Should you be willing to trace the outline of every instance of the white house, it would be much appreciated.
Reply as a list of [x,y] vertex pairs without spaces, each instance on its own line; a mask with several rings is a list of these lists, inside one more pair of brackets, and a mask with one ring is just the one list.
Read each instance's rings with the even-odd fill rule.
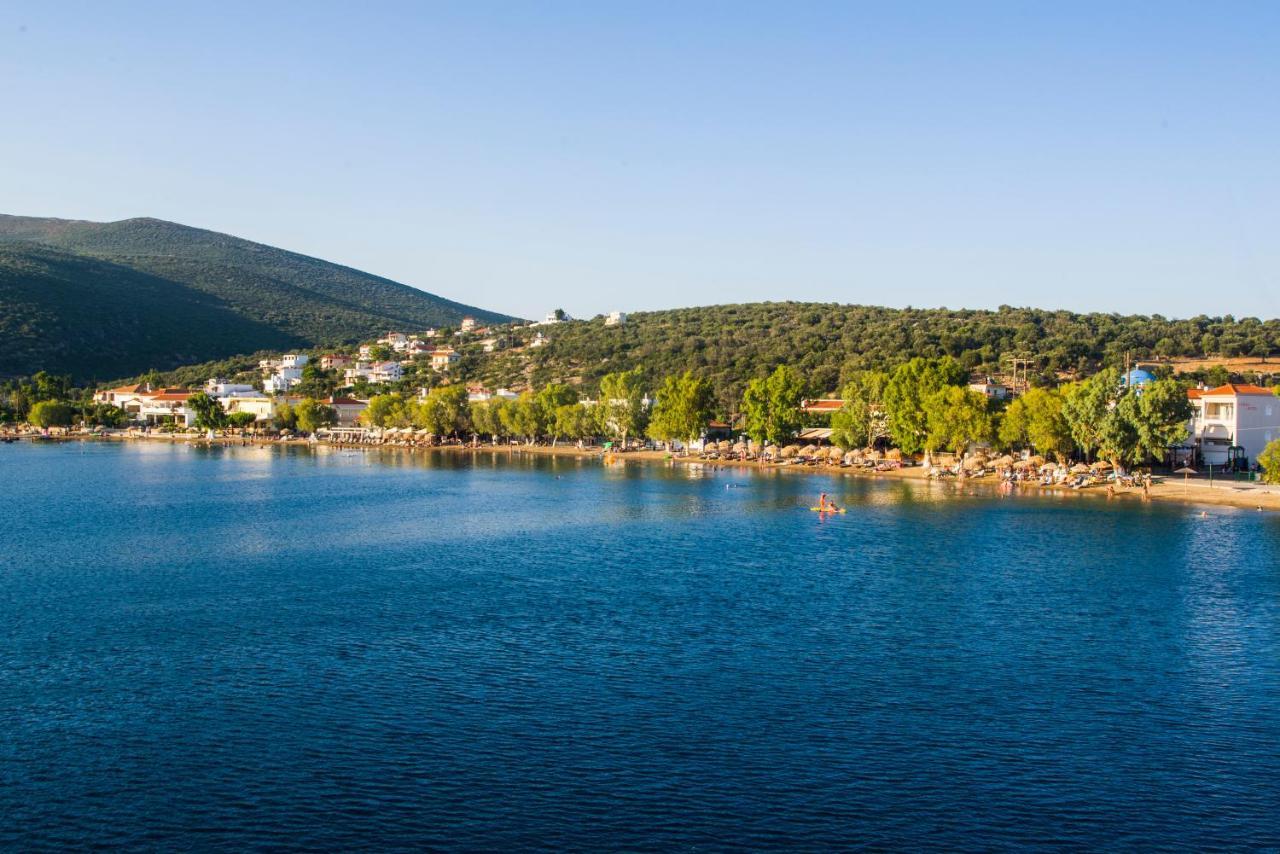
[[625,325],[627,318],[627,314],[619,311],[612,311],[605,317],[605,326],[616,326]]
[[988,376],[983,380],[969,383],[968,388],[979,393],[992,400],[1005,400],[1011,396],[1010,389],[1002,383],[997,382]]
[[369,402],[349,397],[331,397],[320,402],[334,409],[336,415],[337,425],[342,426],[356,425],[358,416],[367,406]]
[[526,345],[530,348],[540,348],[550,343],[550,339],[546,338],[540,330],[531,341]]
[[263,397],[262,393],[257,391],[254,386],[246,384],[238,384],[230,383],[222,379],[216,378],[207,381],[204,388],[205,392],[211,397],[222,399],[234,396],[257,397]]
[[300,369],[308,363],[309,357],[305,354],[286,354],[281,356],[280,364],[282,368],[296,368]]
[[378,339],[377,343],[382,344],[396,351],[401,351],[407,348],[409,341],[408,337],[404,334],[399,332],[389,332],[383,337]]
[[234,395],[221,399],[221,403],[227,413],[248,412],[254,414],[256,422],[266,422],[274,418],[276,406],[275,400],[259,393],[254,396],[242,396]]
[[388,361],[382,362],[373,362],[365,360],[361,360],[344,372],[344,378],[347,383],[353,383],[362,379],[373,384],[379,384],[397,382],[403,377],[403,367],[397,362]]
[[282,366],[273,374],[264,380],[264,390],[268,393],[286,393],[301,383],[302,379],[302,367],[286,367]]
[[354,361],[350,357],[343,354],[324,354],[320,360],[320,364],[321,368],[326,370],[337,369],[344,369]]
[[460,354],[451,348],[440,348],[432,352],[431,357],[431,365],[434,370],[439,371],[446,371],[456,364],[460,358]]
[[487,338],[480,342],[484,353],[494,353],[500,346],[500,341],[496,338]]
[[488,389],[481,385],[472,384],[467,386],[468,401],[474,403],[487,401],[493,397],[493,393]]
[[[477,322],[475,318],[469,316],[463,318],[460,325],[460,331],[465,332],[469,332],[475,329]],[[431,331],[434,335],[434,330]]]
[[1189,441],[1197,451],[1202,464],[1223,465],[1241,459],[1252,465],[1269,442],[1280,438],[1280,400],[1271,389],[1245,384],[1228,384],[1214,389],[1189,389],[1188,394],[1194,410],[1190,426]]
[[162,389],[156,393],[150,394],[140,399],[139,420],[147,424],[154,425],[166,423],[173,423],[186,427],[192,426],[195,421],[195,412],[187,405],[192,392],[179,389]]

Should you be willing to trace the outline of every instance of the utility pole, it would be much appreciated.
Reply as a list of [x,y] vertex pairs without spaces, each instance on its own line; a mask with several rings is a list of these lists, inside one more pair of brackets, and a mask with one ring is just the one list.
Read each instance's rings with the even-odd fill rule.
[[[1029,369],[1033,361],[1029,355],[1015,355],[1007,357],[1011,363],[1012,377],[1012,388],[1015,395],[1024,394],[1029,388]],[[1021,378],[1018,376],[1021,369]]]

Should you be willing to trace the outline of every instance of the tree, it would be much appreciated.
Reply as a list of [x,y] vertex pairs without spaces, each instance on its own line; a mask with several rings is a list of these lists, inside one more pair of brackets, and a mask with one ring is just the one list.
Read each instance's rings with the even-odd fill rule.
[[779,366],[770,376],[751,380],[744,391],[742,410],[747,433],[754,441],[779,443],[792,438],[802,426],[802,412],[801,407],[804,391],[799,375],[790,366]]
[[886,427],[894,444],[905,453],[911,454],[924,450],[929,431],[924,402],[936,392],[947,386],[961,386],[967,378],[962,367],[950,356],[935,360],[916,357],[896,369],[885,386],[883,397]]
[[68,426],[72,423],[73,413],[72,407],[63,401],[51,400],[41,400],[33,404],[27,416],[28,422],[35,426],[43,428],[58,426]]
[[1263,470],[1262,481],[1271,484],[1280,484],[1280,439],[1269,442],[1256,460]]
[[1088,457],[1100,449],[1105,421],[1121,387],[1118,372],[1114,369],[1106,369],[1086,380],[1066,386],[1062,392],[1063,401],[1062,414],[1065,419],[1073,441]]
[[276,428],[280,430],[294,430],[297,426],[297,422],[294,408],[286,403],[280,403],[275,406],[273,421]]
[[1140,455],[1163,461],[1169,448],[1180,445],[1186,440],[1193,411],[1185,386],[1171,378],[1148,384],[1140,394],[1134,395],[1136,404],[1128,415],[1133,421]]
[[691,370],[679,375],[666,376],[658,392],[651,421],[649,425],[649,435],[657,440],[692,442],[700,438],[712,415],[713,393],[711,384],[708,380],[695,376]]
[[1061,460],[1069,454],[1072,444],[1070,428],[1063,414],[1063,397],[1058,391],[1040,388],[1032,388],[1011,403],[1006,410],[1000,423],[999,440],[1004,447],[1030,446],[1041,454],[1053,454]]
[[337,421],[336,409],[311,398],[306,398],[294,407],[297,429],[307,433],[313,433],[320,428],[331,425]]
[[456,435],[472,428],[472,415],[466,388],[460,385],[438,386],[431,390],[423,401],[411,407],[410,416],[414,426],[425,429],[438,436]]
[[501,428],[497,415],[491,401],[482,401],[471,405],[468,409],[473,431],[478,435],[497,436]]
[[972,443],[989,441],[993,433],[991,417],[987,410],[987,398],[982,394],[960,386],[949,385],[941,388],[927,398],[924,405],[927,433],[924,442],[926,450],[949,449],[962,454]]
[[204,392],[196,392],[188,397],[187,406],[196,414],[194,425],[199,430],[219,430],[227,424],[226,415],[221,403]]
[[332,395],[338,384],[336,371],[323,369],[317,360],[311,360],[303,367],[301,381],[294,391],[299,394],[305,395],[309,397],[326,397]]
[[364,425],[381,428],[409,426],[410,422],[408,408],[406,402],[400,394],[383,394],[373,396],[364,410],[360,413],[359,418]]
[[871,445],[883,426],[882,398],[890,375],[880,371],[859,371],[847,382],[842,391],[843,407],[831,415],[832,442],[844,450]]
[[113,428],[123,426],[128,420],[128,412],[113,404],[103,403],[86,403],[82,408],[82,418],[85,424],[93,424]]
[[643,433],[648,420],[644,402],[643,377],[640,369],[607,374],[601,379],[599,401],[597,408],[598,425],[602,434],[620,437],[624,448],[629,436]]
[[538,436],[545,432],[545,424],[543,420],[543,410],[534,394],[530,392],[524,392],[515,403],[509,418],[512,433],[525,439],[527,444],[532,444]]
[[582,403],[574,403],[560,406],[556,409],[551,428],[553,438],[584,439],[592,435],[594,425],[590,411]]
[[256,413],[243,411],[228,413],[228,422],[231,427],[238,429],[245,429],[254,424],[257,418]]

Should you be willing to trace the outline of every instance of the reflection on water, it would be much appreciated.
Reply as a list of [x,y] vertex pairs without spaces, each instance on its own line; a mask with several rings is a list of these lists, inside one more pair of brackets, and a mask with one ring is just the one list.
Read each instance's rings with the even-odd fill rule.
[[[1280,522],[1271,515],[1218,510],[1205,520],[1186,508],[923,482],[583,459],[484,449],[467,453],[89,443],[0,448],[10,513],[0,516],[0,715],[0,846],[16,849],[102,845],[149,848],[201,847],[402,848],[971,848],[976,847],[1275,848],[1280,797],[1280,561]],[[822,490],[850,511],[832,518],[808,511]]]

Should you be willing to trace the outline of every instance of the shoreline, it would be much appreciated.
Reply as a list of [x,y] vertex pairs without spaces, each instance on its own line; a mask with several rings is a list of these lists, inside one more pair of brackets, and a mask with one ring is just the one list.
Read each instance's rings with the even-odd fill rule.
[[[72,434],[61,436],[21,436],[16,438],[33,442],[110,441],[145,441],[204,446],[257,447],[324,447],[342,450],[379,451],[499,453],[584,459],[602,459],[607,452],[598,447],[580,449],[574,445],[438,445],[434,446],[345,444],[323,440],[289,439],[285,440],[250,437],[219,437],[212,439],[192,434],[169,434],[153,435],[131,434],[82,435]],[[1246,486],[1219,479],[1212,488],[1204,479],[1189,480],[1185,484],[1171,474],[1152,484],[1150,501],[1227,507],[1280,512],[1280,486],[1251,483]],[[862,469],[819,466],[766,464],[741,460],[704,460],[695,456],[683,457],[664,451],[645,451],[614,452],[617,464],[637,462],[747,470],[874,479],[909,480],[930,482],[921,466],[914,466],[881,472]],[[1015,485],[1015,493],[1063,493],[1087,495],[1100,499],[1124,502],[1143,501],[1138,487],[1117,487],[1114,498],[1109,499],[1101,487],[1083,489],[1027,483]],[[999,481],[991,476],[960,480],[948,478],[945,485],[990,489],[994,498]]]

